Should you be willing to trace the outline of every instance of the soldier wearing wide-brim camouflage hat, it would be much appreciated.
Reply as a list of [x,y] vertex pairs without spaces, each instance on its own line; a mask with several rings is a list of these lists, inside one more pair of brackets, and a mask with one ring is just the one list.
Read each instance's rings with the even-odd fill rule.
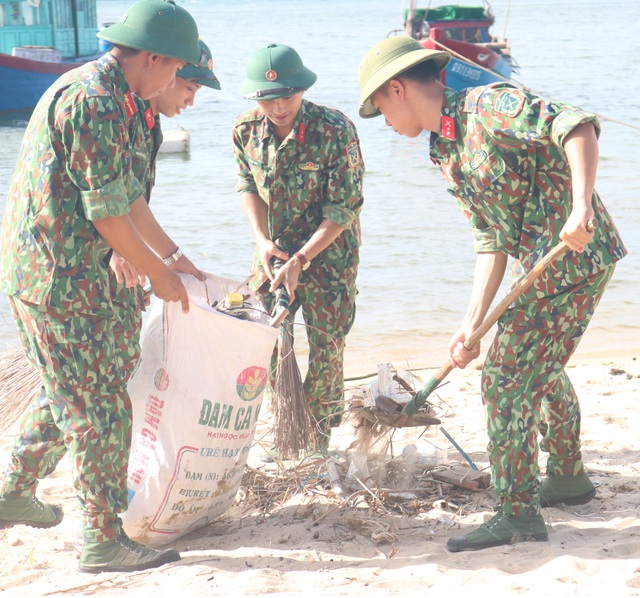
[[[362,185],[364,170],[356,128],[342,112],[303,99],[304,92],[316,82],[316,74],[304,65],[298,52],[287,45],[271,44],[255,51],[248,61],[240,92],[245,98],[257,100],[257,106],[240,115],[234,125],[233,140],[238,172],[237,189],[257,243],[254,269],[269,282],[257,290],[269,312],[274,307],[274,292],[282,285],[291,300],[291,318],[301,308],[310,349],[308,371],[304,382],[304,390],[319,428],[320,440],[316,448],[325,451],[329,442],[331,428],[339,424],[343,397],[343,357],[346,338],[355,317],[356,278],[359,259],[360,231],[359,215],[363,204]],[[283,264],[274,272],[276,262]]]
[[[163,139],[160,115],[170,119],[188,107],[193,105],[196,93],[204,86],[218,91],[222,87],[213,71],[213,60],[211,52],[207,44],[200,40],[202,59],[199,65],[188,64],[176,72],[175,85],[148,100],[136,99],[138,120],[134,143],[137,149],[133,162],[134,175],[144,188],[148,204],[151,198],[151,191],[156,181],[156,158]],[[145,307],[144,275],[115,252],[110,257],[110,280],[112,291],[111,300],[115,310],[120,314],[122,332],[119,336],[120,340],[119,349],[125,371],[131,374],[137,364],[140,353],[140,337],[142,322],[142,313]],[[145,206],[140,207],[144,210],[149,209]]]
[[56,81],[39,101],[28,124],[10,189],[1,231],[0,286],[8,296],[25,352],[42,377],[43,390],[22,421],[10,465],[0,483],[0,528],[24,523],[37,528],[57,525],[64,515],[59,507],[41,503],[35,496],[38,480],[50,474],[68,450],[77,493],[82,507],[83,545],[79,568],[87,572],[139,570],[180,559],[176,550],[152,550],[127,538],[118,515],[128,509],[127,468],[131,436],[131,408],[121,356],[117,352],[120,316],[111,303],[106,257],[112,247],[149,279],[155,294],[166,301],[180,301],[187,311],[188,297],[176,270],[202,275],[185,256],[178,257],[175,245],[162,229],[154,228],[141,216],[140,205],[146,205],[144,187],[134,174],[136,124],[140,116],[135,97],[151,98],[173,84],[178,69],[202,59],[197,26],[189,13],[171,1],[145,0],[132,5],[120,21],[99,34],[115,46],[99,59],[72,70]]
[[[482,397],[485,408],[493,482],[501,504],[499,510],[489,521],[466,535],[449,538],[447,546],[450,551],[476,550],[525,540],[547,540],[548,532],[540,508],[562,503],[585,504],[597,493],[584,469],[580,449],[580,405],[564,368],[582,337],[619,260],[627,253],[611,218],[594,188],[597,167],[599,123],[596,116],[564,103],[549,101],[504,82],[456,92],[443,86],[438,75],[446,61],[408,37],[386,39],[369,50],[361,61],[358,76],[361,92],[359,113],[365,118],[381,115],[398,134],[415,137],[424,131],[431,132],[429,152],[432,161],[438,165],[471,226],[477,258],[472,298],[461,326],[448,343],[451,366],[463,368],[480,354],[480,345],[468,346],[467,341],[481,324],[503,279],[509,255],[515,260],[517,277],[528,271],[562,239],[571,249],[561,262],[551,265],[499,320],[497,333],[487,354],[482,373]],[[538,448],[548,453],[545,481],[538,483]],[[593,217],[599,223],[595,229],[590,224]]]

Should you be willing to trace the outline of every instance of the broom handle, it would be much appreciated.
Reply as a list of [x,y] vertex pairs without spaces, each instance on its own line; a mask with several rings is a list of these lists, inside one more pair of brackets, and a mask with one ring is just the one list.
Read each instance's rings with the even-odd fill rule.
[[270,326],[277,328],[280,326],[289,313],[289,301],[288,294],[284,287],[280,286],[276,291],[275,295],[276,299],[276,304],[274,310],[274,314],[270,322]]
[[[275,304],[272,318],[269,325],[277,329],[279,327],[290,312],[290,305],[288,293],[282,284],[275,292]],[[274,272],[277,272],[285,262],[279,258],[274,258]]]
[[[470,350],[488,332],[514,301],[522,295],[545,270],[552,263],[569,250],[568,245],[563,241],[561,241],[535,264],[532,268],[499,303],[464,344],[465,349]],[[448,360],[436,373],[426,386],[430,389],[428,393],[417,393],[405,406],[403,413],[412,414],[423,405],[429,395],[435,388],[454,369]],[[599,225],[597,219],[593,218],[587,223],[587,230],[592,231]]]

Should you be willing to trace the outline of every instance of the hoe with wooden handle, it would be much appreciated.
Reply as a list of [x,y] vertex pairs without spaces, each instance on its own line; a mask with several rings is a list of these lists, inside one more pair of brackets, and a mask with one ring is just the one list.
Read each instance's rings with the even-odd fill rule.
[[[551,264],[568,251],[570,247],[562,240],[542,258],[533,267],[500,302],[464,344],[466,349],[472,348],[490,329],[504,313],[514,301],[522,295],[545,270]],[[413,415],[426,401],[429,396],[442,382],[447,375],[454,369],[448,360],[425,385],[412,398],[404,407],[402,414],[407,415]],[[588,231],[593,231],[598,225],[597,219],[591,219],[587,225]]]

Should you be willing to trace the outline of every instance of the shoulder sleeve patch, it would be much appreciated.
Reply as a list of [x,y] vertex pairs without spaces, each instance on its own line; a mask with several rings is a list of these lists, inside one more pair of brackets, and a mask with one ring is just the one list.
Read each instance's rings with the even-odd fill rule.
[[347,146],[346,151],[348,163],[350,168],[353,169],[357,167],[360,163],[361,159],[359,150],[357,142],[353,141]]
[[497,95],[494,101],[494,110],[498,113],[503,114],[509,117],[515,117],[522,111],[525,98],[518,94],[511,91],[503,91]]

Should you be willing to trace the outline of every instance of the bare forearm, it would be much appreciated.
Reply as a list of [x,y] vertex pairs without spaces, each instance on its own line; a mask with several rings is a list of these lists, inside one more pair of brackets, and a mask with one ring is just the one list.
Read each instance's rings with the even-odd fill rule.
[[131,204],[130,216],[133,223],[143,240],[156,254],[162,258],[169,257],[176,249],[177,245],[164,230],[158,222],[143,196]]
[[99,233],[112,248],[121,256],[149,277],[159,273],[165,266],[159,258],[150,249],[137,230],[129,216],[120,216],[94,221],[94,225]]
[[329,219],[325,219],[320,225],[316,231],[306,243],[301,247],[300,252],[310,261],[313,259],[336,240],[344,230],[340,225]]
[[257,242],[260,243],[265,240],[269,240],[268,225],[268,205],[262,200],[258,194],[250,193],[246,193],[241,196],[242,207],[245,215]]
[[464,320],[464,326],[470,329],[475,329],[482,323],[499,289],[505,273],[508,257],[505,253],[497,252],[477,254],[472,293]]
[[585,123],[577,126],[565,139],[564,146],[565,154],[571,169],[573,209],[590,210],[597,172],[599,152],[596,133],[594,127],[591,123]]

